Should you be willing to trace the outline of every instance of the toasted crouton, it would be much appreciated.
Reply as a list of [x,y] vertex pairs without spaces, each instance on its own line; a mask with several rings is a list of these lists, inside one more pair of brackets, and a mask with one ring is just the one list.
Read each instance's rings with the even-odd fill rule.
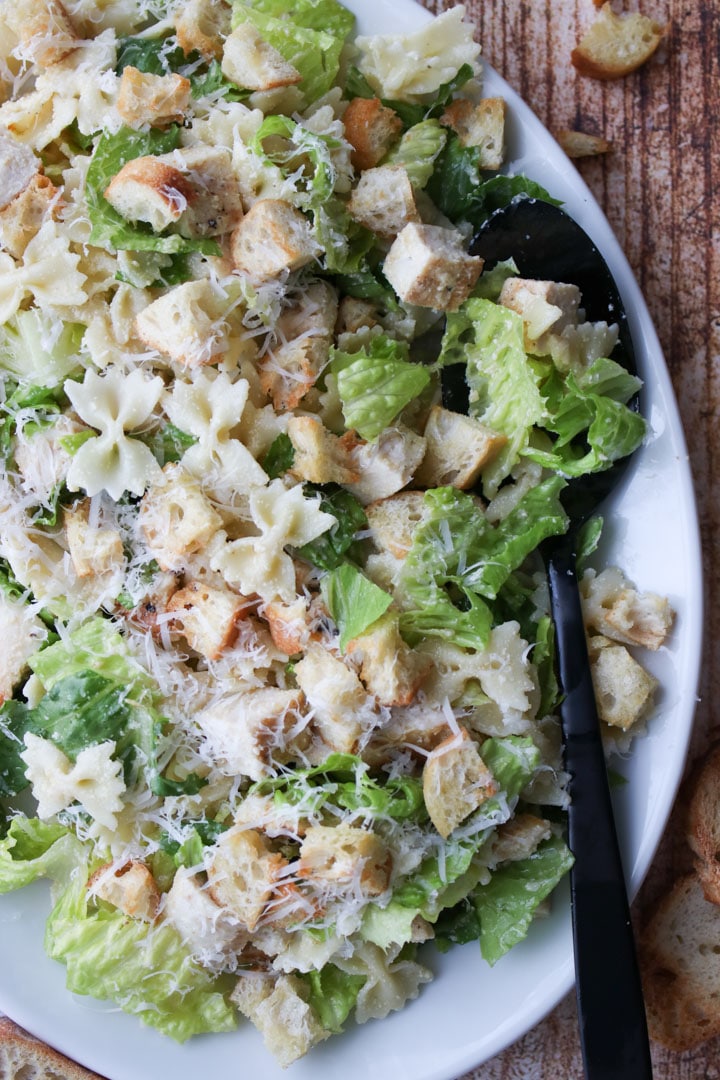
[[224,42],[221,66],[224,75],[239,86],[252,91],[264,91],[293,85],[302,81],[302,74],[277,51],[274,47],[264,40],[254,25],[249,22],[243,22],[237,26]]
[[651,705],[658,682],[630,654],[624,646],[600,635],[594,635],[588,639],[588,648],[591,664],[591,670],[599,716],[602,721],[612,727],[618,727],[627,730],[646,714]]
[[639,592],[630,585],[621,570],[615,567],[608,567],[599,574],[592,570],[586,571],[581,581],[581,592],[583,603],[583,614],[586,626],[610,639],[629,645],[638,645],[655,651],[664,643],[672,625],[674,614],[667,599],[651,592]]
[[245,598],[227,589],[219,589],[194,580],[173,594],[167,606],[167,611],[175,614],[171,625],[183,635],[192,649],[211,660],[217,660],[224,650],[231,646],[237,634],[237,624],[247,608],[247,602]]
[[274,975],[245,972],[240,977],[231,995],[240,1012],[258,1028],[268,1049],[282,1066],[286,1067],[308,1052],[312,1046],[327,1038],[330,1032],[323,1027],[315,1012],[306,1000],[308,992],[306,984],[298,977],[291,975]]
[[271,775],[273,763],[289,760],[305,727],[297,712],[301,697],[301,693],[269,686],[222,698],[201,711],[197,718],[198,725],[210,744],[214,757],[221,762],[223,770],[234,776],[247,776],[256,781]]
[[245,943],[248,935],[235,915],[214,901],[208,889],[199,876],[181,868],[176,873],[166,898],[163,914],[179,933],[192,955],[197,955],[222,961],[223,956],[230,955]]
[[184,282],[170,289],[138,313],[135,320],[135,333],[146,346],[166,355],[173,361],[189,369],[219,362],[228,346],[227,326],[223,316],[227,303],[220,291],[216,292],[210,279],[203,278]]
[[376,305],[369,301],[347,296],[342,298],[339,305],[336,329],[336,334],[347,333],[354,333],[364,327],[372,327],[378,325],[378,310]]
[[399,425],[383,432],[375,442],[359,444],[352,452],[353,461],[361,476],[357,482],[347,485],[352,494],[364,505],[394,494],[406,486],[414,475],[424,456],[426,448],[426,440],[407,427]]
[[133,128],[148,124],[154,127],[163,127],[170,123],[182,121],[189,104],[191,85],[189,80],[175,73],[160,75],[142,72],[129,64],[123,69],[117,99],[117,109],[125,123]]
[[0,245],[16,258],[21,258],[30,240],[36,235],[47,218],[55,215],[59,201],[59,191],[45,175],[36,172],[26,187],[0,211]]
[[574,159],[599,155],[612,151],[612,144],[602,137],[570,129],[561,129],[556,132],[556,138],[561,147],[569,157]]
[[265,604],[262,613],[268,624],[273,642],[280,650],[291,657],[304,651],[310,639],[308,600],[304,596],[298,598],[290,604],[286,604],[281,601],[275,601]]
[[178,463],[170,463],[164,467],[162,481],[151,486],[145,493],[141,501],[138,522],[147,544],[162,570],[180,569],[183,564],[182,557],[203,549],[222,524],[222,519],[202,492],[197,481]]
[[377,500],[366,507],[366,513],[374,544],[381,550],[386,550],[399,559],[404,559],[413,543],[413,534],[425,518],[427,511],[425,503],[424,492],[411,490],[397,493],[386,498]]
[[260,381],[263,392],[271,398],[276,411],[282,412],[296,408],[314,384],[328,361],[338,309],[338,294],[328,282],[314,281],[304,291],[298,303],[283,310],[276,324],[275,331],[278,343],[272,346],[260,367]]
[[687,1050],[720,1034],[720,908],[706,900],[700,881],[694,873],[678,879],[669,891],[663,895],[641,936],[639,949],[649,1033],[652,1038],[667,1048],[677,1051]]
[[518,813],[497,828],[492,844],[492,857],[494,863],[522,860],[531,855],[537,848],[539,843],[550,838],[552,834],[550,823],[529,813]]
[[73,507],[64,509],[63,522],[67,544],[74,571],[80,579],[104,573],[112,570],[123,563],[124,555],[121,535],[117,529],[89,525],[89,511],[90,501],[86,499]]
[[484,802],[498,791],[498,786],[491,772],[485,764],[474,741],[464,728],[460,728],[459,734],[455,734],[437,747],[426,760],[422,775],[424,800],[431,820],[438,832],[445,838],[467,817]]
[[0,210],[4,210],[22,192],[26,189],[38,172],[40,167],[40,162],[31,149],[10,134],[0,130]]
[[405,642],[400,635],[397,617],[387,614],[372,625],[365,633],[349,642],[346,649],[348,655],[359,661],[361,680],[382,706],[408,706],[415,698],[432,665],[432,659],[427,655],[413,651]]
[[454,229],[410,222],[402,230],[393,242],[383,265],[383,273],[399,297],[407,303],[442,311],[455,311],[467,298],[475,285],[483,266],[483,258],[467,254],[461,233]]
[[581,298],[580,290],[577,285],[513,277],[505,280],[498,301],[521,316],[523,320],[525,348],[529,351],[541,356],[548,350],[547,335],[551,332],[560,333],[568,326],[577,325]]
[[111,863],[99,867],[88,880],[87,888],[90,893],[109,903],[128,916],[146,921],[152,921],[156,916],[160,900],[160,894],[153,875],[145,864],[137,860],[132,860],[117,868]]
[[400,136],[403,128],[402,120],[394,110],[386,106],[377,98],[354,98],[348,106],[343,116],[346,140],[353,146],[351,161],[356,170],[363,171],[372,168],[380,163]]
[[248,930],[253,930],[262,915],[263,910],[275,887],[281,870],[288,863],[279,853],[272,852],[262,834],[256,830],[234,827],[221,834],[214,847],[207,862],[207,870],[210,894],[216,903],[230,910]]
[[346,484],[356,482],[359,478],[359,474],[350,457],[350,453],[357,441],[353,432],[347,432],[341,438],[326,429],[318,417],[312,416],[291,416],[288,422],[287,433],[293,445],[295,456],[291,472],[298,479],[313,483],[329,483]]
[[388,721],[374,733],[366,754],[380,762],[386,760],[388,748],[407,748],[411,750],[431,752],[451,737],[452,733],[448,724],[447,713],[440,707],[418,702],[406,707],[394,708]]
[[243,217],[243,206],[237,178],[233,170],[231,152],[225,147],[203,145],[181,148],[161,158],[180,170],[187,176],[193,193],[190,203],[180,223],[180,231],[191,236],[215,236],[230,232]]
[[278,199],[263,199],[254,203],[246,215],[231,233],[231,254],[235,267],[256,282],[267,281],[285,271],[295,270],[313,261],[320,253],[321,249],[314,237],[309,223],[302,213],[286,201]]
[[312,826],[307,829],[301,845],[298,873],[302,878],[320,879],[330,883],[348,884],[355,881],[366,895],[378,896],[387,888],[391,866],[391,855],[387,846],[379,836],[368,829],[343,823],[333,826]]
[[199,52],[207,62],[213,59],[220,60],[222,56],[224,39],[230,31],[231,21],[231,10],[229,5],[222,0],[189,0],[181,6],[175,25],[178,44],[187,56],[194,51]]
[[438,405],[432,407],[423,433],[426,441],[426,453],[415,477],[416,484],[429,488],[451,485],[462,490],[470,489],[477,481],[483,468],[495,458],[507,441],[506,437],[494,431],[474,418],[453,412]]
[[687,839],[696,856],[695,866],[707,900],[720,906],[720,744],[715,744],[695,774],[687,817]]
[[295,675],[298,685],[303,691],[312,709],[312,723],[324,741],[332,750],[342,753],[352,753],[356,751],[358,742],[363,729],[360,717],[361,710],[368,707],[368,696],[356,673],[321,646],[311,643],[302,660],[295,665]]
[[19,0],[19,2],[5,5],[4,17],[8,25],[19,37],[23,56],[42,67],[48,67],[62,60],[80,44],[80,39],[65,8],[59,0]]
[[637,12],[628,12],[617,16],[608,2],[603,4],[596,20],[589,28],[571,54],[571,62],[580,73],[602,80],[609,80],[621,77],[634,71],[647,61],[656,50],[668,28]]
[[178,221],[187,208],[193,197],[192,187],[186,177],[177,169],[156,157],[149,155],[129,160],[114,177],[104,192],[104,196],[119,214],[128,220],[147,222],[155,232],[159,232]]
[[415,200],[413,189],[406,169],[401,165],[384,165],[364,171],[347,204],[348,211],[354,219],[372,231],[385,238],[393,238],[410,222],[420,222],[421,218]]
[[21,600],[15,600],[0,591],[0,638],[4,643],[0,661],[0,704],[12,697],[14,688],[26,672],[28,660],[37,651],[47,639],[48,633],[47,628],[34,610]]
[[463,146],[477,147],[479,151],[479,164],[481,168],[495,170],[502,166],[504,155],[504,129],[506,104],[502,97],[483,98],[478,104],[463,98],[458,98],[447,107],[440,118],[440,123],[454,130]]

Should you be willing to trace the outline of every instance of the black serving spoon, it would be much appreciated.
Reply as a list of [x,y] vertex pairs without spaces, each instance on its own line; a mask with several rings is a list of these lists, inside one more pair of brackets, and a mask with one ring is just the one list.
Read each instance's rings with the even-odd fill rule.
[[[547,570],[556,635],[560,685],[564,696],[560,711],[571,801],[568,813],[569,845],[576,859],[570,873],[577,1002],[586,1080],[648,1080],[652,1075],[645,1011],[621,860],[616,834],[584,630],[576,572],[576,558],[580,527],[617,485],[630,459],[626,458],[614,463],[609,469],[570,481],[562,498],[571,523],[566,535],[546,541],[541,548]],[[587,319],[619,324],[619,339],[614,358],[635,374],[635,356],[626,314],[615,282],[601,254],[583,229],[559,207],[524,197],[495,212],[476,234],[469,251],[484,258],[486,270],[499,261],[513,257],[521,276],[578,285]],[[467,389],[461,390],[455,364],[443,377],[443,398],[445,406],[460,412],[467,410]]]

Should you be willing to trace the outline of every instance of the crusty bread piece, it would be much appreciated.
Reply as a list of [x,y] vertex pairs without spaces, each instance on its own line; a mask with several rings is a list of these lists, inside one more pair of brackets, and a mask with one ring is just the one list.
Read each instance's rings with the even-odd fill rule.
[[569,157],[574,159],[599,155],[612,151],[612,144],[602,137],[570,129],[562,129],[556,132],[556,138],[561,147]]
[[59,207],[60,193],[48,177],[39,172],[35,172],[27,186],[0,210],[0,246],[8,251],[16,258],[21,258],[30,240],[36,235],[47,218],[56,216]]
[[0,1016],[0,1077],[4,1080],[102,1080],[98,1073],[92,1072],[77,1064],[39,1040],[8,1018]]
[[505,436],[494,431],[474,418],[450,411],[438,405],[433,405],[423,434],[427,443],[425,457],[414,478],[418,485],[429,488],[451,485],[463,490],[471,488],[476,482],[483,468],[495,458],[507,441]]
[[187,178],[177,169],[156,157],[149,155],[133,159],[127,162],[114,177],[104,192],[104,196],[120,215],[131,221],[143,221],[149,223],[154,231],[159,232],[179,219],[193,198],[194,193]]
[[696,856],[695,866],[707,900],[720,905],[720,743],[713,746],[705,757],[693,780],[687,818],[687,840]]
[[455,131],[463,145],[477,147],[479,151],[479,164],[481,168],[495,170],[502,166],[504,155],[504,134],[506,103],[502,97],[485,98],[476,103],[464,98],[458,98],[447,107],[440,119],[441,124],[450,127]]
[[133,127],[140,127],[145,124],[156,127],[161,127],[173,122],[182,122],[190,100],[191,85],[189,80],[175,73],[160,75],[143,72],[128,64],[123,70],[117,100],[117,109],[125,123]]
[[187,55],[195,50],[201,53],[205,60],[221,59],[223,51],[223,40],[230,31],[231,21],[231,7],[222,0],[189,0],[181,8],[175,24],[178,44]]
[[409,222],[394,240],[383,265],[383,273],[399,297],[408,303],[441,311],[456,311],[474,288],[483,266],[483,259],[466,253],[464,237],[458,230]]
[[604,80],[618,78],[633,72],[650,58],[667,32],[667,28],[636,11],[616,15],[608,1],[601,8],[597,19],[589,28],[571,54],[572,63],[581,74]]
[[62,60],[81,43],[69,15],[60,0],[20,0],[5,5],[4,17],[9,28],[19,35],[24,60],[28,59],[42,67],[47,67]]
[[364,171],[347,204],[348,211],[355,220],[380,236],[392,240],[410,221],[420,223],[421,219],[408,173],[402,165],[383,165]]
[[485,801],[497,792],[499,786],[480,755],[477,745],[466,730],[461,727],[459,734],[454,734],[436,747],[426,760],[422,775],[424,800],[432,823],[443,838],[447,838],[456,827]]
[[348,106],[343,116],[346,140],[354,147],[351,157],[351,161],[356,170],[361,171],[373,168],[386,156],[392,146],[399,138],[403,127],[402,120],[394,110],[386,106],[377,98],[354,98]]
[[221,65],[224,75],[239,86],[255,91],[262,91],[294,85],[302,81],[302,76],[298,70],[281,55],[276,49],[263,39],[253,24],[246,22],[239,24],[225,40]]
[[367,518],[373,541],[380,550],[386,550],[399,559],[404,559],[412,545],[414,532],[423,521],[427,513],[423,491],[410,490],[399,492],[386,498],[377,500],[366,507]]
[[706,901],[699,878],[693,873],[680,878],[662,898],[641,937],[640,954],[649,1031],[652,1038],[672,1050],[689,1049],[720,1033],[720,907]]
[[0,130],[0,210],[5,209],[18,196],[26,189],[38,172],[41,163],[32,150],[18,139],[14,138],[11,133]]
[[235,267],[255,282],[261,283],[277,276],[287,270],[296,270],[310,262],[320,254],[320,248],[315,239],[308,221],[299,210],[286,201],[275,199],[264,199],[256,201],[231,235],[231,254]]

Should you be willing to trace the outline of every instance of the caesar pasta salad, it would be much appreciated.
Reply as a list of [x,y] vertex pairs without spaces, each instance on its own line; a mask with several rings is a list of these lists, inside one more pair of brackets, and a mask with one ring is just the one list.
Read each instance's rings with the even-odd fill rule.
[[[475,941],[490,965],[521,940],[573,860],[563,838],[564,789],[551,616],[538,544],[568,527],[560,496],[569,479],[606,467],[644,440],[645,421],[627,406],[640,384],[611,358],[618,327],[586,321],[576,286],[521,278],[512,260],[490,268],[467,251],[472,234],[491,212],[516,197],[552,198],[534,179],[503,174],[505,102],[483,95],[479,47],[459,5],[405,36],[355,37],[353,15],[336,0],[105,0],[20,0],[0,10],[0,631],[0,892],[48,877],[53,893],[44,946],[67,970],[68,991],[108,1000],[174,1039],[231,1030],[246,1016],[285,1066],[349,1023],[381,1018],[415,997],[431,976],[422,951]],[[600,711],[614,745],[626,746],[651,711],[655,682],[634,653],[663,643],[673,616],[664,598],[638,592],[617,567],[586,571],[582,584]],[[463,362],[471,401],[466,415],[443,405],[441,372]]]

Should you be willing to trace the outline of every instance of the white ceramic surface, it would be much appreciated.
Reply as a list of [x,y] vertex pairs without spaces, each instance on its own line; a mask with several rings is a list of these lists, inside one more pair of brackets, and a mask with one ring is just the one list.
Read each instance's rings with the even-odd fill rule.
[[[498,1053],[541,1019],[573,985],[573,967],[567,889],[556,894],[552,915],[532,928],[529,938],[491,969],[481,959],[476,943],[441,956],[430,950],[424,959],[438,974],[416,1001],[389,1018],[353,1028],[316,1049],[287,1073],[274,1063],[251,1025],[242,1023],[237,1033],[200,1037],[181,1047],[110,1006],[66,993],[63,966],[45,958],[42,945],[44,919],[51,905],[46,885],[40,884],[0,898],[0,1007],[20,1023],[62,1051],[113,1080],[154,1080],[161,1076],[192,1080],[198,1077],[311,1080],[450,1080]],[[630,891],[635,894],[648,868],[665,825],[681,775],[694,712],[701,649],[702,605],[701,556],[693,490],[683,433],[668,373],[647,309],[623,253],[588,188],[531,111],[493,70],[485,69],[485,92],[508,99],[510,171],[526,173],[549,189],[592,236],[611,267],[628,310],[641,373],[646,383],[642,406],[653,432],[605,516],[609,527],[604,559],[618,562],[639,587],[668,595],[678,615],[669,644],[649,659],[663,686],[648,734],[619,768],[630,782],[616,792],[615,803]],[[358,15],[359,33],[406,32],[430,17],[411,0],[345,0]]]

